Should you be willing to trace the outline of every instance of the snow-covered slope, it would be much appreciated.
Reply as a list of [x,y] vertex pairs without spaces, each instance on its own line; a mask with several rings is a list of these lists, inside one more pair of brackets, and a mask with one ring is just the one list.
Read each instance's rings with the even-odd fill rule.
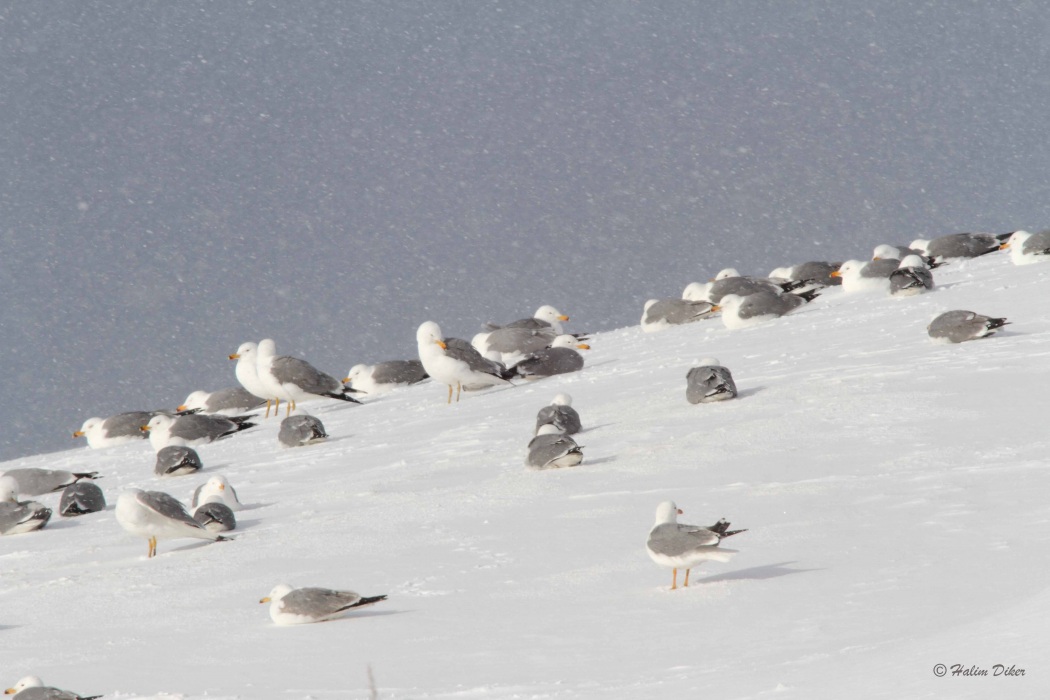
[[[826,293],[797,314],[754,328],[730,332],[716,319],[649,335],[634,327],[597,335],[581,374],[471,394],[449,407],[444,387],[429,382],[357,405],[307,404],[333,437],[325,443],[293,450],[277,446],[277,420],[199,450],[207,470],[195,476],[156,479],[149,443],[35,456],[0,465],[99,470],[110,507],[105,513],[54,521],[41,532],[0,538],[0,667],[5,688],[27,673],[85,694],[130,697],[170,694],[191,698],[369,698],[369,667],[380,698],[902,697],[1036,697],[1048,687],[1045,653],[1050,646],[1050,481],[1046,398],[1050,380],[1050,265],[1013,266],[1003,254],[937,269],[935,293],[908,299]],[[146,560],[146,543],[123,533],[111,506],[124,486],[164,490],[185,500],[210,471],[225,474],[251,508],[239,513],[239,535],[234,542],[161,541],[159,557]],[[675,499],[686,522],[708,524],[723,516],[749,531],[733,538],[734,560],[694,569],[691,587],[670,592],[670,572],[651,563],[643,546],[658,502]],[[275,627],[258,601],[278,582],[350,589],[390,599],[342,620],[290,628]],[[529,472],[522,466],[536,411],[560,391],[570,392],[585,424],[583,465],[567,471]],[[954,307],[1010,318],[1013,323],[994,338],[960,345],[934,344],[924,330],[935,313]],[[714,355],[733,371],[742,396],[724,404],[693,406],[685,401],[685,374],[695,359]],[[989,669],[989,677],[952,677],[952,664]],[[994,663],[1025,669],[1025,676],[992,677]],[[949,666],[947,678],[934,675],[936,663]]]

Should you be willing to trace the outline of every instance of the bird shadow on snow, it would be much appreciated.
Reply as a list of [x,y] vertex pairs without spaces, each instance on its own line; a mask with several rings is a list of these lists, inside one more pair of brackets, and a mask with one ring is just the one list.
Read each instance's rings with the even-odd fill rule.
[[613,456],[605,456],[594,459],[586,459],[585,464],[589,466],[613,462],[617,459]]
[[736,580],[762,580],[776,578],[792,574],[819,571],[823,569],[805,569],[785,568],[789,565],[797,562],[791,561],[750,568],[713,576],[697,579],[696,583],[712,583]]
[[766,388],[763,386],[758,386],[745,389],[738,391],[737,398],[738,400],[748,398],[762,391]]

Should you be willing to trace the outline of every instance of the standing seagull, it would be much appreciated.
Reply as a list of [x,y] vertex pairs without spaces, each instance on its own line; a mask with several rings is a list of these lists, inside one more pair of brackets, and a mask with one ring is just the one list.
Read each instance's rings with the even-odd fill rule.
[[274,340],[265,339],[258,344],[257,367],[258,377],[277,399],[284,398],[288,401],[286,415],[296,408],[296,402],[320,398],[330,398],[360,404],[360,402],[350,396],[355,390],[344,386],[342,382],[334,377],[318,370],[308,362],[294,357],[276,355]]
[[[258,343],[248,341],[241,344],[236,351],[228,356],[230,360],[237,360],[235,371],[236,377],[242,386],[251,394],[266,401],[266,412],[264,417],[268,417],[271,405],[275,398],[269,392],[268,388],[259,378],[257,369],[258,359]],[[278,407],[274,406],[275,414]]]
[[720,549],[719,544],[722,539],[747,530],[728,530],[730,523],[723,519],[708,527],[681,524],[677,523],[677,516],[683,512],[671,501],[664,501],[657,507],[655,523],[649,534],[647,550],[652,560],[659,565],[673,569],[672,591],[677,588],[677,568],[686,568],[684,587],[688,587],[690,569],[705,561],[728,561],[736,550]]
[[189,515],[181,503],[169,494],[156,491],[143,491],[135,488],[123,491],[118,498],[115,513],[118,523],[129,533],[148,538],[149,546],[148,559],[156,555],[157,543],[158,539],[194,538],[221,541],[228,539],[206,529]]
[[457,389],[456,395],[458,403],[462,388],[482,387],[511,383],[503,376],[506,371],[501,365],[485,358],[467,343],[450,344],[445,342],[440,328],[437,323],[429,321],[420,325],[417,331],[417,346],[420,360],[427,373],[435,380],[448,386],[448,403],[451,403],[453,386]]

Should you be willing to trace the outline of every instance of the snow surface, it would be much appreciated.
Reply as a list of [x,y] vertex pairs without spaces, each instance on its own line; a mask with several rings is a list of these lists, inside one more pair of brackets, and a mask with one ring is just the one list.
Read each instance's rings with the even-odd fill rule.
[[[99,471],[110,506],[105,513],[54,521],[41,532],[0,538],[0,668],[4,687],[31,673],[58,687],[110,697],[256,698],[367,698],[371,668],[379,698],[925,698],[1042,697],[1048,687],[1050,515],[1046,397],[1050,379],[1050,265],[1015,267],[1003,254],[935,270],[936,292],[906,299],[831,290],[797,313],[748,330],[730,331],[715,319],[648,335],[636,326],[596,335],[582,373],[470,394],[448,407],[445,388],[430,381],[352,407],[335,401],[307,404],[333,437],[318,445],[287,450],[277,444],[278,419],[199,450],[206,471],[186,477],[155,478],[149,442],[36,456],[0,465]],[[164,490],[185,500],[211,473],[227,475],[245,504],[235,542],[166,541],[149,561],[146,542],[123,533],[112,514],[116,496],[125,487]],[[733,537],[734,560],[694,569],[691,587],[670,592],[670,571],[654,566],[643,546],[659,501],[675,499],[688,523],[709,524],[723,516],[748,532]],[[278,628],[258,600],[279,582],[349,589],[390,599],[339,621]],[[564,390],[584,420],[584,464],[572,469],[531,473],[522,466],[536,411]],[[938,313],[956,307],[1012,320],[996,337],[958,345],[931,343],[924,326]],[[738,400],[694,407],[685,401],[685,374],[697,359],[712,354],[732,370],[741,394]],[[935,677],[938,663],[988,669],[999,663],[1026,669],[1021,677]]]

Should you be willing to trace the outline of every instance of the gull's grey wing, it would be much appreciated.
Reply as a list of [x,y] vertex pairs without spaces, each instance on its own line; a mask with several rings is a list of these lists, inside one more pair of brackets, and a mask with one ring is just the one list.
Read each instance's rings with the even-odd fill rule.
[[487,342],[489,349],[501,353],[512,353],[516,352],[527,353],[545,349],[556,336],[554,330],[549,327],[543,328],[506,327],[493,331],[488,335]]
[[767,290],[749,295],[742,301],[738,309],[738,315],[743,319],[747,319],[769,315],[781,316],[806,303],[806,298],[793,294],[777,294]]
[[728,277],[711,283],[708,294],[709,301],[717,305],[725,295],[735,294],[744,297],[762,291],[768,291],[772,293],[778,293],[770,287],[776,286],[771,284],[762,284],[749,278],[741,277]]
[[194,510],[193,518],[203,527],[214,532],[230,531],[236,529],[236,520],[234,512],[224,503],[210,502],[201,505]]
[[674,298],[660,299],[646,311],[645,323],[655,323],[663,320],[670,324],[684,324],[700,320],[709,316],[713,313],[713,304],[703,301],[692,301]]
[[423,368],[422,363],[418,360],[393,360],[379,363],[374,366],[372,374],[373,381],[380,384],[413,384],[421,381],[429,376]]
[[1030,255],[1050,255],[1050,230],[1046,230],[1033,234],[1025,241],[1022,247],[1022,253]]
[[176,417],[170,428],[170,436],[190,440],[206,438],[214,440],[237,431],[239,427],[236,422],[220,416],[194,414]]
[[956,343],[987,336],[1009,322],[1004,318],[993,318],[965,310],[954,310],[943,313],[934,319],[928,326],[928,333],[932,338],[944,339]]
[[148,440],[148,434],[140,428],[147,424],[156,413],[152,412],[133,411],[121,413],[107,418],[102,422],[102,429],[105,436],[109,438],[125,436],[136,436]]
[[342,591],[320,588],[301,588],[291,591],[282,598],[282,612],[318,618],[327,616],[356,606],[364,600],[363,596],[351,591]]
[[336,394],[341,394],[346,390],[341,382],[332,376],[318,370],[307,362],[298,358],[286,356],[280,356],[273,359],[271,370],[275,378],[282,383],[291,383],[301,388],[304,392],[317,395]]
[[814,282],[826,286],[841,285],[842,281],[840,277],[830,277],[831,273],[839,269],[840,264],[820,261],[811,261],[800,264],[793,269],[792,277],[800,281]]
[[92,700],[103,696],[98,696],[82,697],[72,692],[52,687],[38,687],[23,688],[17,695],[18,700]]
[[582,370],[584,363],[582,355],[570,348],[558,347],[545,349],[532,354],[514,366],[514,370],[522,377],[545,377]]
[[197,452],[191,447],[169,445],[157,452],[154,473],[162,476],[188,474],[202,469],[203,465]]
[[565,435],[544,434],[534,437],[528,445],[528,454],[526,460],[526,466],[538,469],[548,468],[554,461],[572,454],[578,455],[582,458],[582,450],[573,439]]
[[241,386],[218,390],[210,394],[205,404],[205,411],[212,413],[225,410],[237,411],[250,410],[266,403],[266,401],[250,393]]
[[701,547],[714,546],[720,542],[721,537],[716,533],[705,528],[671,523],[664,523],[654,528],[650,533],[648,543],[649,549],[658,554],[669,556],[680,556]]
[[280,426],[278,438],[280,443],[289,447],[299,446],[328,437],[323,425],[320,420],[313,416],[307,415],[289,416],[283,420]]
[[49,520],[52,514],[50,509],[35,501],[15,502],[5,501],[0,503],[0,535],[27,532],[42,528]]
[[167,493],[155,491],[143,491],[137,495],[137,501],[142,505],[169,519],[176,520],[199,529],[202,527],[199,522],[193,519],[179,501]]
[[973,258],[997,251],[1000,247],[1000,242],[994,234],[982,233],[956,233],[936,238],[930,241],[926,251],[929,256],[936,258]]
[[446,347],[445,356],[464,362],[474,371],[501,377],[505,369],[502,364],[486,359],[467,341],[457,338],[445,338]]
[[899,266],[899,261],[895,259],[882,259],[870,261],[860,268],[860,276],[864,278],[888,278]]
[[98,476],[98,472],[72,472],[64,470],[53,470],[37,468],[21,468],[4,471],[0,474],[14,478],[17,483],[19,494],[34,496],[61,490],[70,484],[83,479],[92,479]]

